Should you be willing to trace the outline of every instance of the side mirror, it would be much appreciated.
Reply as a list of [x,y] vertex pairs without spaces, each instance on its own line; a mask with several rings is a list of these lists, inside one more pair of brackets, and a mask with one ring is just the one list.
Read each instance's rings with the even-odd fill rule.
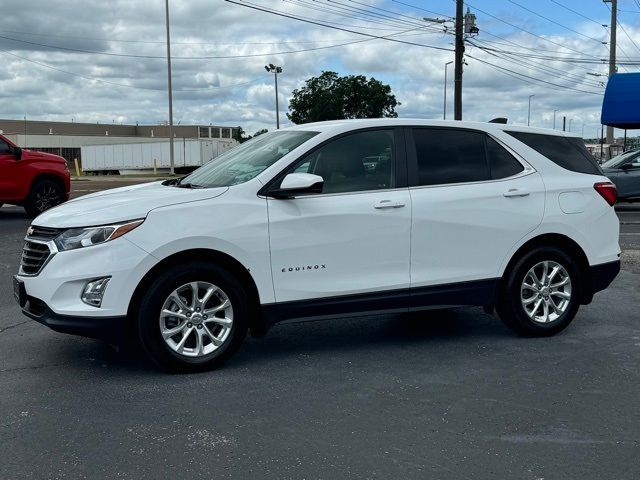
[[630,163],[626,163],[620,166],[621,169],[627,171],[625,170],[629,170],[633,168],[633,166],[632,162],[628,162]]
[[279,188],[270,190],[268,196],[278,199],[283,199],[292,198],[297,195],[306,194],[313,194],[322,193],[323,183],[323,178],[317,175],[305,173],[290,173],[284,177]]
[[13,152],[16,159],[17,160],[21,160],[22,156],[22,148],[17,146],[13,148]]

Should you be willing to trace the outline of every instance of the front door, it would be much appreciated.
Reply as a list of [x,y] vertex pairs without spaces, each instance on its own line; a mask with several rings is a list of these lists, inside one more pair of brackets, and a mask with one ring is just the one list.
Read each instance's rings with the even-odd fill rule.
[[284,302],[405,289],[409,287],[411,207],[409,192],[404,181],[406,176],[404,146],[401,129],[372,129],[346,134],[323,144],[302,158],[287,171],[318,174],[324,178],[323,193],[296,197],[291,199],[268,199],[269,227],[273,280],[277,302]]
[[16,201],[20,195],[21,191],[24,187],[17,177],[18,169],[17,161],[11,148],[10,145],[0,138],[0,201]]

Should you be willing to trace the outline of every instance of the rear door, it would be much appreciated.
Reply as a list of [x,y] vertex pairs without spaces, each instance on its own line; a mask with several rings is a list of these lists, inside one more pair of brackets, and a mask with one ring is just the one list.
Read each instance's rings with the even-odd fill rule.
[[502,144],[482,131],[448,128],[411,128],[408,133],[408,156],[410,191],[412,200],[411,277],[412,288],[497,278],[506,255],[518,241],[538,226],[543,218],[545,192],[540,175],[529,166],[520,161]]
[[[411,210],[410,198],[406,182],[406,161],[402,129],[384,128],[352,132],[330,140],[302,158],[281,175],[293,172],[312,173],[324,177],[323,194],[302,195],[289,199],[268,198],[269,230],[274,288],[277,302],[317,299],[348,295],[408,289],[409,281]],[[395,304],[379,305],[375,309],[401,308],[403,303],[394,297]],[[361,309],[367,309],[376,302],[370,301]]]

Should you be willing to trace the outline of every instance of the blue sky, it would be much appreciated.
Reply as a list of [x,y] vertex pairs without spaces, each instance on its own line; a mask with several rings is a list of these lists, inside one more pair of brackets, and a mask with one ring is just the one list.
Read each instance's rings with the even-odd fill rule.
[[[170,0],[173,49],[174,61],[174,113],[176,122],[243,126],[250,133],[261,128],[274,128],[274,79],[263,70],[264,63],[275,63],[284,67],[279,86],[283,124],[291,92],[323,70],[372,76],[390,84],[401,105],[397,112],[403,117],[442,118],[444,63],[454,58],[451,52],[369,38],[356,33],[393,36],[404,41],[450,49],[453,37],[440,31],[424,31],[422,16],[437,16],[419,9],[454,15],[454,0],[245,0],[261,7],[336,25],[348,25],[349,32],[316,26],[217,0]],[[167,120],[166,73],[164,54],[164,2],[154,0],[83,2],[80,9],[76,1],[4,0],[0,38],[0,57],[6,67],[0,71],[0,113],[1,117],[106,122],[156,123]],[[467,64],[464,77],[464,119],[482,120],[505,115],[514,123],[526,123],[528,96],[533,94],[531,119],[532,125],[552,128],[554,110],[572,124],[572,129],[592,137],[599,131],[599,114],[605,77],[591,76],[608,72],[606,64],[576,64],[538,58],[534,55],[606,58],[608,48],[598,42],[608,40],[608,31],[599,24],[609,24],[609,10],[601,0],[472,0],[470,4],[481,33],[467,45]],[[640,60],[640,0],[620,0],[619,57]],[[452,111],[453,71],[449,68],[449,116]],[[336,47],[316,49],[364,39],[368,41]],[[638,65],[620,70],[639,71]],[[488,53],[487,48],[498,49],[498,54]],[[292,53],[313,47],[317,50]],[[376,13],[394,18],[375,17]],[[517,72],[517,79],[507,71]]]

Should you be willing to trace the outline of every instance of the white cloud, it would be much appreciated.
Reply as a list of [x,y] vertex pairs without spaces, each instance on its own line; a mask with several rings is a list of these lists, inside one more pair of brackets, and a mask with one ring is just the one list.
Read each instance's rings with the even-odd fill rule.
[[[304,80],[325,70],[373,76],[390,84],[400,103],[398,115],[431,118],[442,117],[444,63],[453,59],[453,53],[379,40],[367,41],[347,46],[285,55],[264,53],[325,46],[361,38],[354,34],[318,27],[258,12],[219,0],[171,0],[173,57],[196,56],[257,55],[261,56],[231,59],[173,60],[174,106],[175,121],[240,125],[248,132],[274,127],[274,78],[263,70],[266,63],[280,64],[285,71],[279,78],[281,121],[286,124],[286,110],[291,92],[303,84]],[[108,55],[74,53],[0,38],[0,55],[4,67],[0,72],[0,97],[2,116],[12,118],[50,119],[109,122],[116,121],[150,123],[167,120],[166,67],[163,58],[133,58]],[[95,2],[5,0],[0,35],[59,47],[96,51],[104,53],[162,57],[165,53],[164,3],[150,0]],[[586,135],[594,135],[599,126],[600,97],[547,85],[526,83],[501,73],[478,60],[468,58],[464,78],[464,116],[470,120],[486,120],[501,115],[519,123],[526,123],[528,96],[532,94],[532,125],[551,127],[555,108],[559,125],[564,114],[578,132],[584,122]],[[552,83],[583,90],[602,91],[594,84],[602,79],[587,75],[587,71],[606,72],[602,65],[578,65],[540,60],[532,67],[533,59],[521,59],[527,66],[492,56],[469,44],[467,54]],[[257,0],[263,5],[329,21],[365,25],[362,21],[307,10],[276,0]],[[538,49],[541,54],[553,55],[561,47],[522,33],[505,37],[507,41]],[[586,46],[584,38],[573,35],[547,37],[567,48],[605,55],[606,47]],[[417,35],[413,32],[398,37],[413,42],[451,48],[452,36],[435,33]],[[5,51],[67,71],[140,88],[128,88],[72,76],[16,58]],[[576,24],[576,30],[598,39],[604,34],[595,24]],[[622,34],[617,35],[621,48],[634,58],[640,56],[638,49]],[[453,65],[449,66],[448,117],[453,117]],[[381,36],[390,33],[374,22],[367,31]],[[640,27],[624,25],[631,38],[640,38]],[[492,46],[507,50],[522,50],[511,43]],[[480,32],[479,41],[501,41]],[[492,21],[485,21],[484,28],[493,29]],[[107,39],[127,40],[115,43]]]

